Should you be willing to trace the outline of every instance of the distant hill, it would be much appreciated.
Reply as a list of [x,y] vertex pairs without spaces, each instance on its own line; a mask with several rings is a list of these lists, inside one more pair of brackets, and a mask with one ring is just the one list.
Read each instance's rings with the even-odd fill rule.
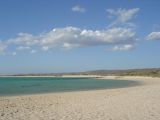
[[82,72],[78,72],[62,73],[54,73],[40,74],[42,73],[36,74],[16,74],[13,76],[55,76],[70,75],[104,75],[102,76],[108,75],[123,76],[147,76],[156,77],[160,77],[160,68],[148,68],[144,69],[135,69],[119,70],[98,70],[90,71]]
[[144,69],[135,69],[121,70],[102,70],[88,71],[83,73],[86,74],[91,75],[89,74],[96,75],[111,75],[126,76],[149,76],[156,77],[160,77],[160,68],[148,68]]

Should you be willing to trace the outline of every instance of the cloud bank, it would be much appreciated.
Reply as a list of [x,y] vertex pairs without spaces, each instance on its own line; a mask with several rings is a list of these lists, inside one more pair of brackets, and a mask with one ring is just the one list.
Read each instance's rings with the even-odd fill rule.
[[103,30],[95,30],[83,29],[75,27],[69,26],[70,27],[60,28],[56,28],[44,34],[42,34],[35,36],[31,34],[25,33],[19,33],[16,38],[5,40],[5,43],[2,44],[1,42],[0,47],[0,51],[3,52],[6,47],[15,46],[16,46],[15,50],[19,51],[28,50],[31,52],[29,53],[35,53],[38,51],[36,50],[41,50],[46,51],[51,50],[55,48],[62,48],[69,49],[86,47],[95,46],[105,46],[124,45],[133,44],[136,42],[137,38],[136,39],[136,34],[132,29],[128,28],[114,28]]

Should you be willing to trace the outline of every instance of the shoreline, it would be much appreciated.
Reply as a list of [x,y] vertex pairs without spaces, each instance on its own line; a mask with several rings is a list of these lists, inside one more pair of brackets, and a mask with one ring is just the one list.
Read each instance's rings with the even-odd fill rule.
[[73,119],[75,120],[79,119],[86,120],[86,119],[91,120],[98,120],[96,119],[105,120],[115,120],[120,119],[135,120],[139,119],[144,120],[157,120],[160,116],[160,106],[159,102],[160,96],[160,78],[146,77],[116,76],[105,76],[97,79],[105,79],[122,80],[120,79],[127,80],[133,80],[138,81],[143,83],[143,85],[131,87],[112,89],[95,90],[87,91],[76,91],[72,92],[54,93],[49,93],[32,95],[14,96],[0,97],[0,120],[10,120],[19,119],[24,120],[22,119],[35,120],[43,119],[54,120],[69,120]]
[[[89,89],[81,90],[83,89],[77,90],[72,90],[66,91],[52,92],[37,93],[22,94],[12,95],[0,95],[0,98],[4,97],[2,98],[8,97],[6,98],[11,97],[20,97],[31,96],[35,96],[38,95],[36,96],[43,95],[47,95],[51,94],[50,95],[58,94],[62,94],[66,93],[64,94],[73,93],[77,93],[81,92],[79,93],[86,92],[91,92],[98,91],[109,90],[113,90],[114,88],[114,90],[118,89],[122,89],[134,87],[144,85],[144,83],[143,82],[139,82],[135,81],[137,82],[136,85],[127,86],[123,87],[113,88],[105,88],[93,89]],[[126,80],[129,81],[131,80]]]
[[60,77],[65,78],[92,78],[103,79],[107,79],[118,80],[123,79],[127,80],[134,79],[138,80],[139,78],[139,80],[146,79],[160,79],[160,77],[145,76],[122,76],[108,75],[104,76],[106,75],[58,75],[60,76],[56,75],[46,75],[38,76],[40,75],[34,76],[29,76],[31,75],[27,76],[29,75],[24,76],[20,76],[8,75],[10,76],[6,75],[0,75],[0,78],[7,77],[32,77],[30,78],[34,77],[32,78],[37,77],[45,77],[43,78],[47,77],[45,78],[49,77],[53,78],[52,77],[56,78],[54,77],[62,78]]
[[[63,93],[72,93],[72,92],[90,92],[91,91],[111,90],[111,89],[125,89],[125,88],[136,87],[136,86],[143,86],[143,85],[147,85],[153,82],[153,80],[156,80],[159,79],[160,82],[160,78],[157,77],[142,77],[142,76],[100,76],[100,75],[64,75],[64,76],[34,76],[34,77],[33,76],[15,76],[15,77],[22,77],[23,78],[24,77],[24,78],[33,77],[34,78],[34,77],[44,77],[45,78],[45,77],[48,78],[48,77],[51,77],[51,78],[54,77],[55,78],[55,77],[58,77],[58,78],[93,78],[98,80],[127,80],[127,81],[133,81],[139,83],[139,84],[136,85],[133,85],[133,86],[127,86],[127,87],[119,87],[119,88],[106,88],[106,89],[105,88],[102,88],[102,89],[93,89],[93,90],[61,91],[61,92],[46,92],[46,93],[45,92],[44,93],[18,94],[18,95],[5,95],[3,96],[4,95],[0,96],[1,99],[2,97],[23,97],[23,96],[45,95],[46,94],[47,95],[47,94],[63,94]],[[8,77],[8,76],[3,76],[3,77]],[[9,77],[14,77],[14,76],[9,76]],[[146,81],[146,80],[149,80],[149,81]]]
[[[145,84],[143,83],[138,81],[138,82],[134,80],[130,79],[126,79],[127,81],[136,82],[138,83],[134,83],[134,85],[125,86],[119,87],[108,88],[104,88],[88,89],[84,89],[84,90],[82,89],[76,90],[60,91],[50,92],[52,91],[48,92],[32,93],[12,95],[0,95],[0,97],[15,97],[26,96],[37,95],[52,94],[58,94],[77,92],[81,92],[96,91],[102,90],[115,89],[119,89],[138,86]],[[46,78],[50,77],[53,78],[51,77],[56,78],[54,77],[61,78],[91,78],[99,80],[122,80],[124,79],[118,76],[105,76],[85,75],[81,76],[83,75],[66,75],[64,76],[60,76],[62,77],[56,76],[46,76]],[[26,78],[30,77],[33,78],[30,76],[24,76],[24,78]],[[18,77],[23,78],[22,76],[15,76]],[[34,76],[37,77],[44,77],[42,76]],[[4,76],[4,77],[8,77],[8,76]],[[10,77],[14,77],[12,76],[10,76]]]
[[79,77],[93,77],[108,78],[114,79],[117,78],[124,78],[122,77],[127,78],[127,77],[134,78],[132,77],[137,78],[160,78],[160,77],[145,76],[125,76],[117,75],[119,76],[115,75],[0,75],[0,77],[76,77],[74,78]]
[[[138,87],[147,85],[156,84],[157,82],[160,83],[160,78],[158,77],[150,77],[134,76],[94,76],[96,77],[90,76],[76,76],[72,75],[74,76],[66,75],[68,76],[63,76],[65,79],[65,77],[68,78],[66,77],[71,78],[82,78],[80,77],[84,78],[83,77],[87,78],[85,77],[90,78],[95,78],[101,80],[122,80],[133,81],[138,82],[141,84],[139,85],[131,86],[116,88],[102,89],[86,90],[82,90],[72,91],[56,92],[40,93],[27,94],[17,95],[9,96],[11,95],[7,96],[0,96],[0,98],[5,97],[18,97],[22,96],[20,97],[27,96],[32,96],[37,95],[35,96],[41,95],[56,94],[71,93],[76,92],[74,93],[83,92],[90,92],[108,90],[125,89],[133,87]],[[29,76],[24,76],[27,77],[31,77]],[[38,77],[40,76],[36,76],[34,77]],[[46,77],[50,77],[52,76],[48,76]],[[55,77],[57,76],[53,76],[51,77]],[[19,77],[21,76],[16,76]],[[6,75],[5,77],[7,77]]]
[[[106,90],[119,89],[123,89],[133,87],[147,85],[154,82],[153,81],[153,80],[157,80],[157,78],[160,82],[160,78],[156,77],[150,77],[134,76],[108,76],[92,75],[65,75],[63,76],[35,76],[34,77],[42,77],[46,78],[51,77],[52,79],[52,77],[56,78],[54,77],[62,78],[60,77],[65,78],[93,78],[99,80],[124,80],[137,82],[137,85],[123,87],[115,88],[106,88],[89,90],[82,90],[72,91],[68,91],[52,92],[36,93],[26,94],[10,95],[5,95],[0,96],[0,98],[5,97],[18,97],[29,96],[50,94],[52,95],[53,94],[61,94],[66,93],[81,92],[97,91]],[[16,77],[20,77],[24,78],[33,77],[34,76],[30,76],[15,76]],[[14,77],[14,76],[8,76],[10,77]],[[2,76],[5,77],[9,77],[7,76]]]
[[25,76],[20,76],[8,75],[10,76],[6,75],[2,76],[4,75],[0,76],[1,77],[45,77],[43,78],[48,77],[60,77],[64,78],[62,77],[67,78],[92,78],[103,77],[99,75],[59,75],[61,76],[55,75],[46,75],[42,76],[44,75],[40,76],[27,76],[29,75]]

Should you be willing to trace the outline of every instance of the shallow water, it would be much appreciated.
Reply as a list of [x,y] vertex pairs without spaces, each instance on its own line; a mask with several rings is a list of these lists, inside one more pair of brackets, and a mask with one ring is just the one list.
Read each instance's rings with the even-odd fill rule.
[[45,77],[0,77],[0,96],[17,95],[29,94],[44,93],[57,92],[74,91],[93,90],[101,89],[105,89],[120,88],[133,86],[138,85],[138,83],[134,81],[118,80],[99,80],[92,78],[71,78]]

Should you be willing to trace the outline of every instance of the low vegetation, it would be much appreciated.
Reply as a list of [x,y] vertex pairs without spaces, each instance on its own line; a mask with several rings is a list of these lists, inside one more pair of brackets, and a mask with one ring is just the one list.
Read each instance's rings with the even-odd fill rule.
[[151,69],[137,69],[123,70],[104,70],[90,71],[89,71],[84,74],[88,74],[101,75],[111,75],[126,76],[145,76],[156,77],[160,77],[160,68],[153,68]]

